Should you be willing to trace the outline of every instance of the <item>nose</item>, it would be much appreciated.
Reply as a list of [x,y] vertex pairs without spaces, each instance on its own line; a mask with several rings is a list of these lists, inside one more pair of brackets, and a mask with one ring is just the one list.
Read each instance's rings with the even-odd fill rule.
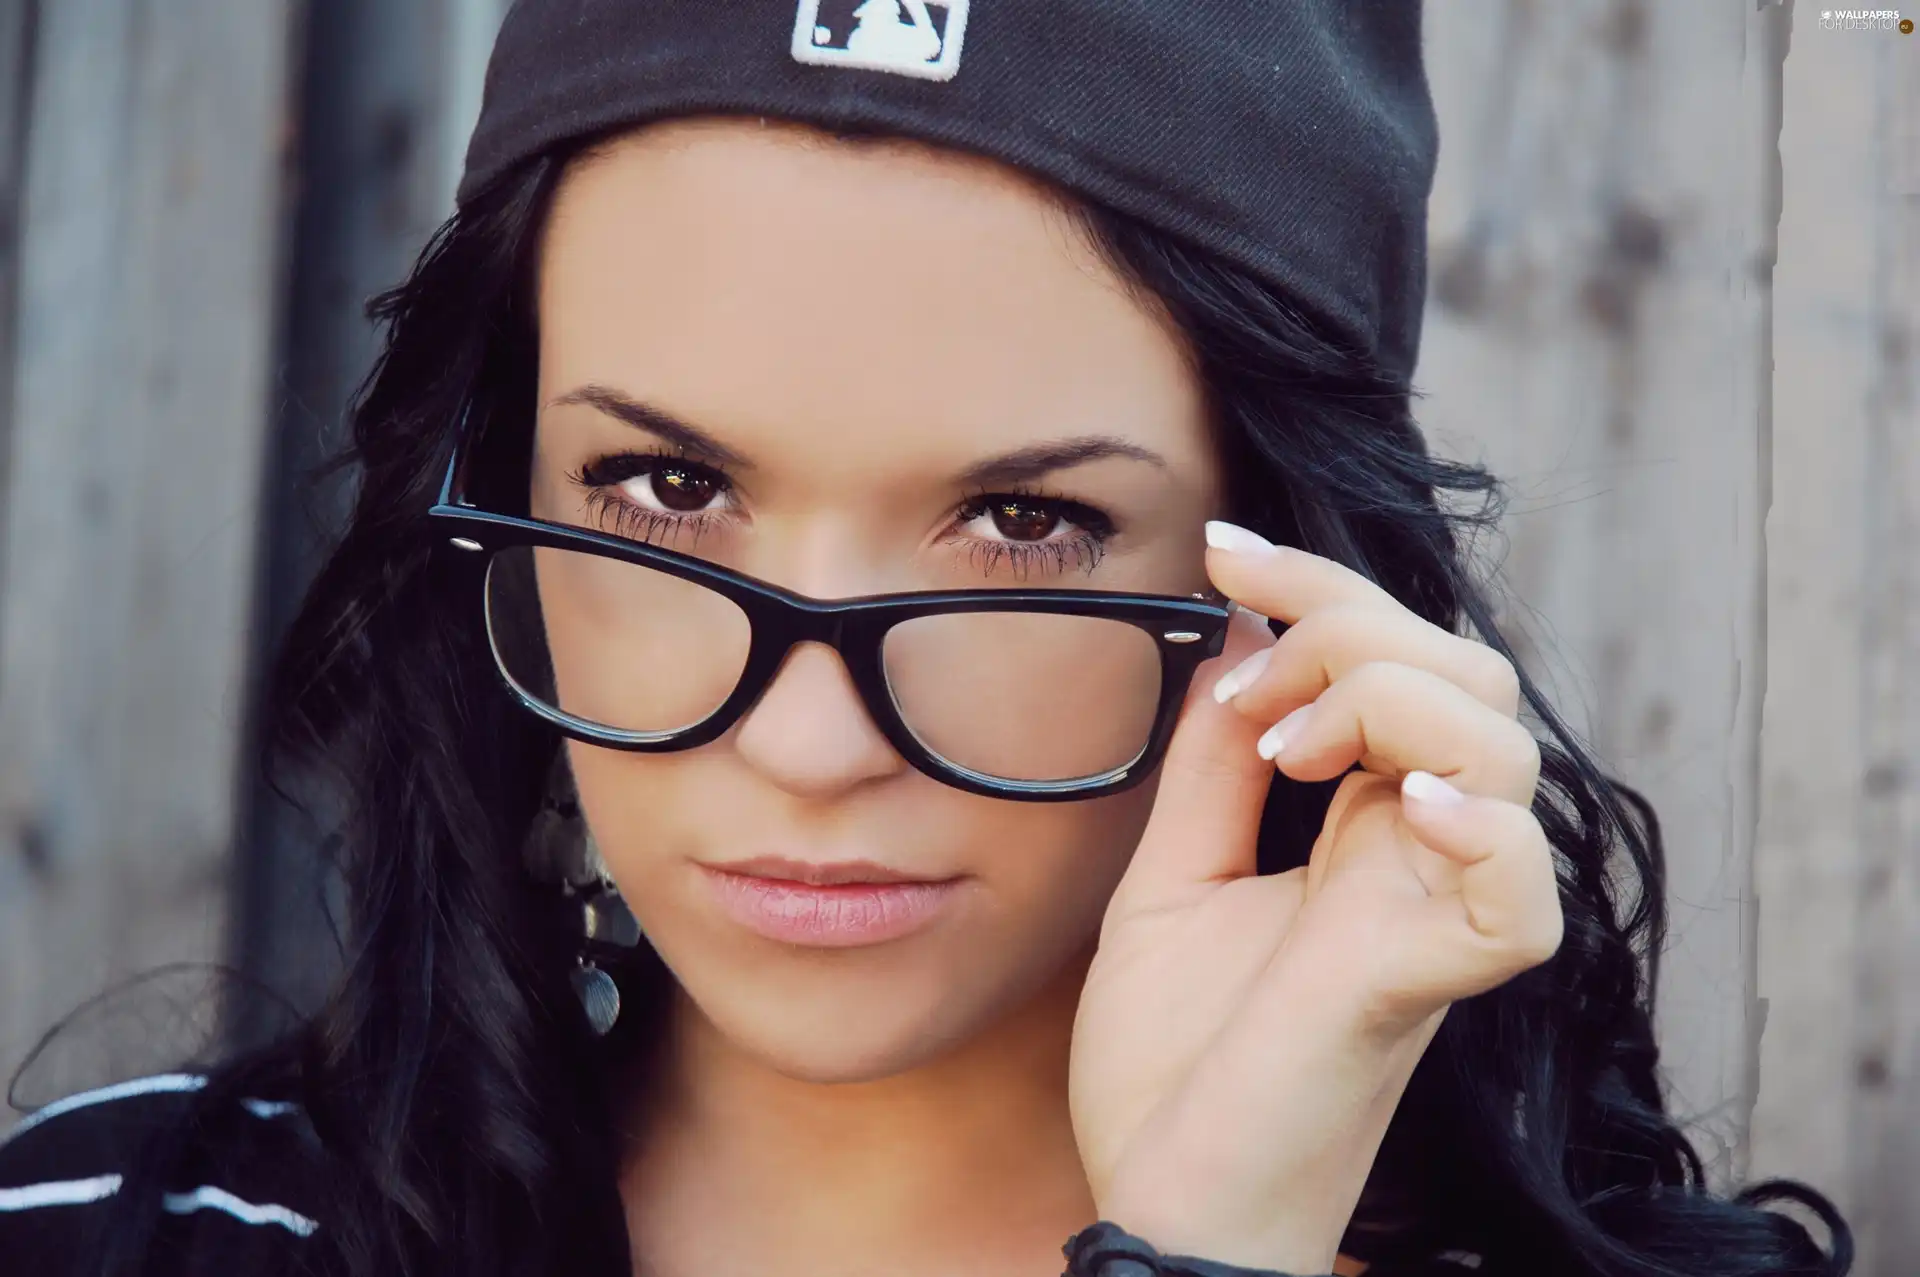
[[883,737],[868,715],[844,663],[830,647],[810,642],[795,646],[762,697],[736,728],[735,749],[747,764],[779,788],[800,798],[819,799],[836,797],[865,783],[904,771],[909,766]]

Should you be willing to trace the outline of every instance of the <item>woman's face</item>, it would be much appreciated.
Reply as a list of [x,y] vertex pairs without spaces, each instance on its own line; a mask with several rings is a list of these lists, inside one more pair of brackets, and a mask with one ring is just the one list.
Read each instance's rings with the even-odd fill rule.
[[[1027,180],[992,163],[905,143],[857,144],[755,119],[700,119],[644,128],[573,167],[558,192],[540,258],[539,412],[532,477],[533,513],[681,549],[812,597],[1019,585],[1185,594],[1205,589],[1202,530],[1223,486],[1196,382],[1169,324],[1133,298],[1060,207]],[[1084,959],[1145,821],[1154,786],[1079,803],[1026,803],[969,795],[917,773],[881,737],[830,649],[796,647],[759,704],[717,742],[683,752],[651,755],[569,745],[584,813],[619,888],[694,1004],[732,1042],[790,1077],[862,1081],[903,1071],[953,1048],[1024,1005]],[[866,859],[910,874],[958,879],[927,924],[894,940],[830,947],[771,939],[723,908],[710,866],[766,856],[818,863]],[[1063,723],[1020,721],[1019,663],[971,671],[983,694],[961,696],[967,644],[936,645],[926,689],[962,731],[988,741],[1062,731]],[[626,679],[654,704],[728,676],[730,640],[636,642]],[[576,642],[549,619],[557,666]],[[1058,452],[1042,473],[1019,473],[1038,452]],[[1116,705],[1140,689],[1113,686]]]

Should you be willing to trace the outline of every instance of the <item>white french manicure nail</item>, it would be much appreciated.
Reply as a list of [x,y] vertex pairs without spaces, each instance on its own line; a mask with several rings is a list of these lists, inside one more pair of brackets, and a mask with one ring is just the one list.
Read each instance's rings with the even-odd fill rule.
[[1454,806],[1465,802],[1465,796],[1448,782],[1426,771],[1415,770],[1407,773],[1402,782],[1403,793],[1417,801],[1442,806]]
[[1273,551],[1276,547],[1264,538],[1249,530],[1234,524],[1215,520],[1206,522],[1205,531],[1207,544],[1211,547],[1232,552],[1260,554]]
[[1256,745],[1257,752],[1262,759],[1272,761],[1285,749],[1289,740],[1297,736],[1304,725],[1312,707],[1311,703],[1300,707],[1288,714],[1261,736]]
[[1216,702],[1224,704],[1255,681],[1267,664],[1272,648],[1264,648],[1252,654],[1219,679],[1212,692]]

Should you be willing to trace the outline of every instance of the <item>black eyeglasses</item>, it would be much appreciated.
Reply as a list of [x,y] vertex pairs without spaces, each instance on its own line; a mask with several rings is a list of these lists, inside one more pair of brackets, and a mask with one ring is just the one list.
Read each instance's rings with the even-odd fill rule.
[[1184,694],[1199,664],[1222,651],[1229,613],[1219,596],[1176,597],[1069,590],[922,591],[833,600],[809,598],[680,552],[565,524],[480,509],[465,500],[464,428],[430,516],[459,549],[486,556],[482,585],[486,631],[497,669],[517,702],[571,738],[614,749],[655,752],[689,749],[719,738],[760,700],[795,644],[814,642],[838,652],[872,720],[892,747],[917,770],[966,792],[1032,802],[1084,799],[1126,790],[1146,778],[1163,758]]

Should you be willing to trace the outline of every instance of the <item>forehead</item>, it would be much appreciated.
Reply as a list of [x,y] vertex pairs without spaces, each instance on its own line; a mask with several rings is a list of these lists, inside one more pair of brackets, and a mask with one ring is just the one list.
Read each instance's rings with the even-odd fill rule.
[[573,167],[558,191],[540,254],[542,402],[582,384],[601,384],[661,405],[748,449],[796,451],[824,438],[878,449],[968,456],[1046,438],[1091,434],[1122,436],[1183,462],[1204,466],[1209,451],[1197,381],[1171,323],[1125,286],[1058,201],[1040,185],[989,161],[910,143],[852,143],[791,125],[711,118],[657,125],[625,136]]

